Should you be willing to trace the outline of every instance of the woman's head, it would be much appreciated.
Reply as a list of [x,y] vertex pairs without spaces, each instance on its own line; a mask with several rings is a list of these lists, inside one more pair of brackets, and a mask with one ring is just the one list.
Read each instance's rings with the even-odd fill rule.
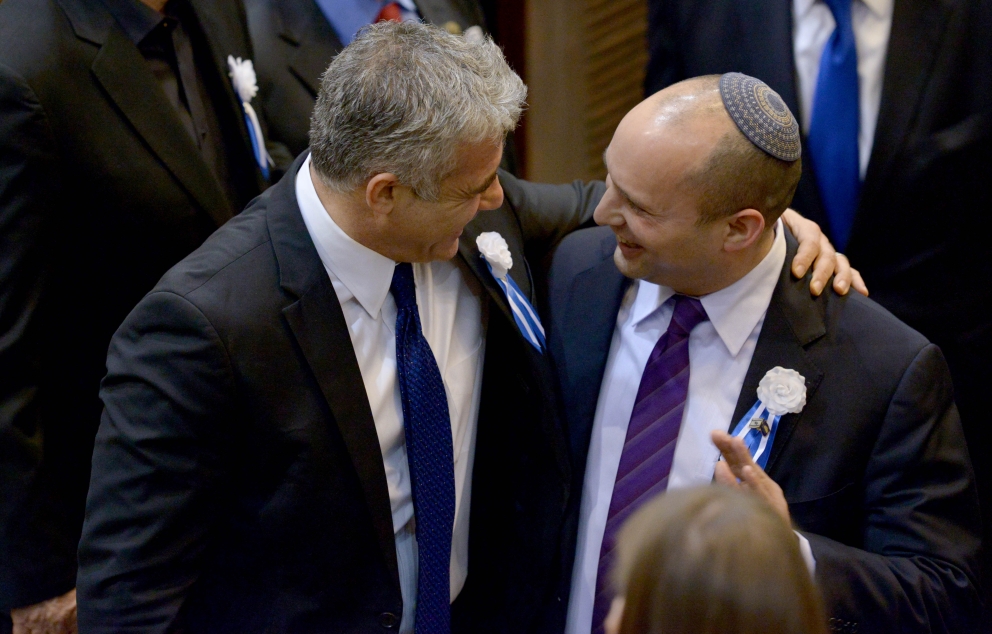
[[667,493],[645,505],[625,524],[618,541],[618,558],[613,577],[624,608],[618,624],[618,634],[824,634],[825,620],[820,600],[798,548],[797,537],[782,519],[757,498],[716,485]]

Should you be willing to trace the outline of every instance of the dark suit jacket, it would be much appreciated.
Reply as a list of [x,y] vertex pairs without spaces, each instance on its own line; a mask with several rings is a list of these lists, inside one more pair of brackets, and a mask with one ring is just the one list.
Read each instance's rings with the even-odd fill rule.
[[[815,299],[808,292],[809,278],[796,280],[784,265],[763,325],[729,430],[754,403],[758,380],[775,365],[795,369],[806,378],[807,402],[801,413],[782,417],[766,471],[782,487],[795,523],[810,541],[832,628],[844,632],[971,632],[978,607],[975,561],[979,543],[976,490],[945,363],[939,349],[872,301],[855,293],[842,297],[829,292]],[[615,237],[609,228],[599,228],[572,234],[559,248],[551,271],[549,345],[559,374],[573,464],[573,493],[564,546],[569,555],[574,554],[579,501],[596,404],[626,280],[614,266]],[[787,263],[793,259],[797,246],[789,234]]]
[[[302,155],[283,179],[171,271],[133,311],[112,340],[101,396],[106,406],[95,449],[86,521],[80,545],[79,618],[82,632],[119,632],[135,626],[146,632],[379,632],[384,624],[397,623],[402,610],[389,499],[381,453],[364,386],[338,299],[305,227],[295,197],[295,177]],[[525,249],[547,252],[565,233],[592,215],[593,188],[526,186],[503,174],[508,203],[500,210],[481,212],[461,237],[460,261],[483,284],[488,326],[473,482],[468,580],[452,611],[456,632],[526,632],[540,602],[553,590],[557,541],[570,480],[548,355],[539,355],[520,335],[503,296],[478,253],[474,240],[481,231],[500,231],[515,258],[512,274],[524,293],[536,301]],[[544,209],[539,216],[516,209]]]
[[[336,33],[314,0],[245,0],[250,31],[256,57],[254,61],[259,77],[260,97],[268,114],[269,130],[273,140],[285,144],[294,157],[309,147],[310,116],[319,90],[320,78],[334,57],[343,47]],[[474,25],[484,25],[484,16],[477,0],[418,0],[415,5],[427,22],[440,25],[455,21],[462,30]]]
[[[874,299],[942,348],[951,364],[956,388],[969,387],[959,396],[977,400],[973,424],[962,401],[966,428],[984,426],[984,388],[992,378],[992,312],[992,285],[980,281],[992,275],[986,239],[992,228],[992,47],[987,41],[992,28],[992,3],[987,0],[895,0],[877,127],[861,199],[846,252],[865,277]],[[651,0],[649,35],[651,54],[646,83],[648,94],[682,79],[703,74],[739,71],[761,78],[777,91],[795,114],[799,112],[792,40],[792,0]],[[792,207],[827,227],[809,160]],[[984,435],[981,447],[986,449],[992,436]]]
[[92,443],[100,417],[99,380],[105,374],[106,345],[124,317],[167,269],[198,246],[214,230],[261,190],[264,184],[253,159],[241,109],[227,80],[226,55],[251,57],[243,10],[235,0],[190,0],[216,59],[215,67],[199,69],[227,95],[215,108],[225,129],[236,200],[229,201],[139,53],[100,2],[93,0],[5,0],[0,6],[0,613],[61,594],[74,587],[77,545],[87,485]]

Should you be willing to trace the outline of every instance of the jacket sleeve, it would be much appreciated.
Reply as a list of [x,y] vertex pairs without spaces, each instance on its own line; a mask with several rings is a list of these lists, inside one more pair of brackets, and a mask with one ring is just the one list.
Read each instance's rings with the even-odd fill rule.
[[512,208],[520,222],[529,258],[537,255],[539,260],[548,255],[565,236],[576,229],[593,225],[593,213],[607,187],[601,180],[587,183],[576,181],[570,184],[554,185],[533,183],[519,179],[501,170],[499,176],[507,204]]
[[948,633],[978,631],[977,555],[979,546],[979,514],[976,487],[960,423],[948,369],[939,348],[928,343],[909,366],[892,398],[865,474],[863,548],[856,548],[807,532],[816,562],[816,577],[824,596],[834,630],[842,631],[879,632],[883,631]]
[[213,327],[200,310],[180,295],[158,291],[146,296],[124,322],[110,343],[107,374],[100,391],[105,407],[94,448],[92,472],[82,536],[80,541],[77,586],[79,628],[90,633],[133,631],[155,633],[173,631],[188,588],[198,579],[202,555],[224,496],[224,448],[234,381],[227,351]]
[[63,485],[47,474],[41,386],[41,358],[44,333],[39,324],[53,216],[55,212],[58,184],[55,146],[45,111],[28,83],[11,69],[0,63],[0,613],[59,596],[74,587],[76,531],[67,536],[63,518],[67,511],[58,494]]

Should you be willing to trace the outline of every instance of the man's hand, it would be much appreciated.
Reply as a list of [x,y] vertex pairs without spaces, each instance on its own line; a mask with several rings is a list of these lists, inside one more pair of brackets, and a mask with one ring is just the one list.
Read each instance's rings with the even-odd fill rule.
[[818,224],[803,217],[792,209],[786,209],[781,218],[799,242],[798,252],[791,266],[793,275],[799,278],[803,277],[812,263],[813,271],[810,289],[814,296],[820,295],[831,275],[834,274],[833,290],[841,295],[845,295],[852,286],[857,291],[867,296],[868,290],[859,272],[851,267],[848,258],[836,251],[820,228]]
[[11,610],[11,619],[13,623],[13,634],[77,634],[76,590],[74,589],[64,595],[26,607]]
[[791,526],[791,519],[787,503],[780,486],[773,480],[753,461],[748,450],[741,439],[733,437],[723,431],[713,431],[710,437],[723,456],[723,460],[716,464],[715,480],[720,484],[752,492],[761,498]]

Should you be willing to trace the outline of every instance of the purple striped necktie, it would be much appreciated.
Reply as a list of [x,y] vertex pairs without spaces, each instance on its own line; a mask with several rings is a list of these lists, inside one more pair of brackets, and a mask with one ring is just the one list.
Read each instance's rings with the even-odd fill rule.
[[642,375],[630,420],[615,482],[600,554],[591,632],[598,634],[603,632],[603,622],[609,610],[613,596],[609,578],[613,560],[612,556],[616,535],[625,520],[645,502],[666,489],[688,392],[690,362],[688,347],[689,335],[694,327],[708,318],[700,300],[676,294],[673,314],[668,328],[652,350]]

